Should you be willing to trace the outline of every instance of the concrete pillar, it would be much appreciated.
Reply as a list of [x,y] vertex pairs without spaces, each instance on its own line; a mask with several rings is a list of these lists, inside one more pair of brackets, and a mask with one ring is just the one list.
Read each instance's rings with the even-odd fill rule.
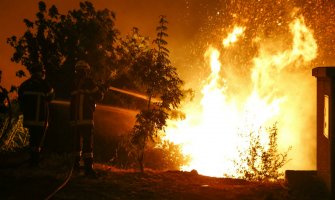
[[318,175],[326,184],[328,188],[331,193],[331,199],[335,199],[334,192],[335,192],[334,185],[335,187],[334,180],[334,166],[335,147],[334,143],[335,125],[335,67],[317,67],[312,70],[312,75],[317,78],[317,171]]

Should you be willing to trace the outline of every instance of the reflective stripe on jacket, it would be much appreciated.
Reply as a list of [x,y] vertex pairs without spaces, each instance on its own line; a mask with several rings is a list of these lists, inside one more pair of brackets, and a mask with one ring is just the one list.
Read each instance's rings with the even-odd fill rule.
[[100,91],[93,81],[92,79],[86,78],[84,79],[75,81],[75,85],[74,88],[71,93],[70,114],[70,125],[74,126],[77,125],[93,125],[93,117],[95,109],[96,104],[96,100],[99,96]]
[[18,91],[19,97],[19,101],[20,107],[24,117],[23,120],[23,126],[47,126],[48,120],[48,111],[49,113],[48,103],[53,99],[54,91],[44,79],[32,77],[21,84]]

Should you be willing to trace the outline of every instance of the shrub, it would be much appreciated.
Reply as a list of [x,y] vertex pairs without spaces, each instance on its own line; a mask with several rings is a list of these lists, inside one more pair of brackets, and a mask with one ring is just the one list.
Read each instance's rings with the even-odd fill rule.
[[1,141],[0,142],[0,151],[3,152],[12,152],[25,147],[28,146],[29,142],[29,136],[28,131],[27,129],[23,127],[23,116],[18,114],[18,112],[14,112],[16,111],[18,106],[16,101],[14,99],[12,102],[12,106],[11,110],[14,111],[11,116],[7,113],[1,113],[1,117],[0,134]]
[[292,147],[289,147],[287,151],[280,153],[278,149],[278,143],[277,145],[278,135],[278,131],[277,126],[275,123],[273,126],[265,129],[259,128],[258,132],[251,131],[248,136],[249,144],[246,149],[239,149],[240,160],[235,162],[237,169],[238,174],[243,178],[254,181],[274,181],[280,179],[284,174],[280,170],[288,161],[288,153]]

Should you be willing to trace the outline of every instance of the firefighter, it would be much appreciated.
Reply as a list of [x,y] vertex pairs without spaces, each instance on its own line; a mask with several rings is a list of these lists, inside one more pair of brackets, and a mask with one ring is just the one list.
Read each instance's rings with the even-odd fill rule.
[[74,132],[75,140],[75,162],[74,166],[75,170],[80,170],[80,164],[81,158],[84,162],[84,167],[85,175],[93,176],[97,175],[93,169],[93,139],[94,123],[93,116],[95,109],[96,105],[96,101],[102,99],[103,95],[96,84],[90,76],[90,65],[84,61],[81,60],[76,63],[75,68],[75,76],[74,80],[71,94],[70,111],[70,123]]
[[23,116],[23,126],[28,129],[29,133],[30,160],[30,166],[38,166],[40,159],[41,148],[43,144],[46,131],[47,131],[48,126],[49,108],[49,104],[54,97],[54,90],[45,79],[45,70],[41,67],[35,67],[30,71],[31,77],[25,81],[19,86],[18,93],[18,99],[19,103]]

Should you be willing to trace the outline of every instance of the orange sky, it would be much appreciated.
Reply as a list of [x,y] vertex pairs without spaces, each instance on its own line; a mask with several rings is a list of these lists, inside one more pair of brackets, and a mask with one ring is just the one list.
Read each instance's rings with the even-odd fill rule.
[[[201,45],[205,46],[211,43],[211,39],[222,33],[210,31],[205,29],[213,29],[215,21],[213,16],[219,19],[219,24],[223,23],[219,30],[228,29],[231,22],[222,17],[228,13],[244,18],[244,22],[258,14],[257,8],[267,9],[265,13],[270,13],[271,6],[276,6],[276,1],[264,0],[258,3],[264,5],[256,7],[252,2],[241,0],[237,1],[217,0],[110,0],[91,0],[97,10],[107,8],[116,13],[116,28],[120,30],[123,36],[130,32],[132,27],[139,27],[141,35],[155,37],[155,29],[158,24],[159,15],[166,15],[169,22],[168,27],[168,47],[171,53],[170,58],[182,79],[187,83],[194,82],[198,83],[203,73],[208,73],[201,68],[202,64],[199,60],[200,55],[204,53]],[[21,37],[25,30],[24,18],[35,20],[35,15],[38,10],[38,0],[0,0],[0,68],[3,72],[1,85],[8,88],[13,84],[18,85],[23,79],[16,78],[15,72],[23,67],[9,61],[14,50],[6,42],[7,38],[14,35]],[[300,0],[289,1],[281,0],[289,9],[285,10],[274,11],[268,16],[274,16],[275,13],[291,11],[296,6],[301,7],[306,19],[307,24],[314,30],[314,35],[318,41],[319,49],[319,54],[318,61],[312,64],[316,66],[327,65],[334,65],[334,57],[335,48],[333,44],[335,40],[335,36],[334,3],[325,3],[313,5],[314,1]],[[55,4],[61,13],[64,14],[71,9],[78,8],[80,0],[45,0],[48,7]],[[265,26],[267,18],[261,19],[257,25],[258,28]],[[234,8],[240,10],[226,10],[229,3],[232,5],[238,4]],[[248,10],[254,10],[248,16]],[[260,14],[260,16],[269,17],[266,15]],[[245,62],[242,57],[240,62]],[[190,70],[190,64],[194,67]],[[193,77],[198,75],[200,78]],[[190,71],[195,72],[191,74]]]
[[[185,41],[186,38],[190,39],[196,30],[199,24],[199,16],[191,16],[192,12],[198,12],[197,8],[190,9],[189,4],[187,0],[136,0],[91,0],[96,9],[108,8],[116,13],[116,27],[120,30],[122,35],[128,34],[132,27],[138,27],[143,35],[154,37],[155,29],[158,24],[159,15],[166,15],[169,22],[169,40],[169,47],[175,49],[182,45],[181,41]],[[36,19],[35,15],[38,10],[38,4],[39,0],[0,0],[0,6],[1,10],[0,15],[0,68],[3,72],[1,85],[8,88],[13,84],[18,85],[23,79],[19,79],[15,76],[15,72],[19,69],[24,69],[19,65],[11,62],[10,60],[13,50],[6,42],[7,38],[14,35],[21,36],[26,29],[22,19],[27,18],[32,20]],[[73,0],[69,1],[61,0],[45,0],[48,7],[54,4],[59,9],[60,13],[64,14],[70,9],[79,7],[79,0]],[[193,5],[201,5],[202,0],[192,0]],[[173,54],[173,49],[171,53]]]

